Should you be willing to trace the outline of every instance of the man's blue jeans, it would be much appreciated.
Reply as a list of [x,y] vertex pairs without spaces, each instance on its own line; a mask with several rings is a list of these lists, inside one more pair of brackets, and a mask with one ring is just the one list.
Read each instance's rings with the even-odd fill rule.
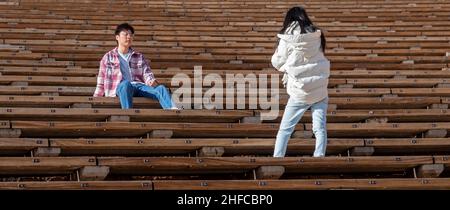
[[327,141],[326,118],[328,103],[328,97],[314,104],[308,104],[297,102],[291,98],[289,99],[285,109],[278,133],[276,139],[274,152],[273,157],[284,157],[286,152],[288,142],[291,135],[294,130],[296,125],[300,120],[306,110],[311,109],[312,114],[313,130],[316,140],[315,150],[313,157],[321,157],[325,156]]
[[117,90],[117,94],[120,100],[121,105],[122,109],[129,109],[133,107],[133,97],[144,97],[153,99],[158,100],[160,104],[163,109],[169,109],[175,107],[172,101],[170,93],[164,85],[158,85],[157,87],[153,87],[140,83],[131,83],[130,81],[124,80],[118,85]]

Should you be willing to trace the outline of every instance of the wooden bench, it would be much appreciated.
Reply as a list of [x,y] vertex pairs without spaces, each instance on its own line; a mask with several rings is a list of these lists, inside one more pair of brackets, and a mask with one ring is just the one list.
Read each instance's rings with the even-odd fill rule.
[[17,75],[38,76],[65,76],[86,77],[94,77],[98,74],[99,68],[93,69],[72,68],[42,67],[44,68],[38,67],[14,67],[10,66],[12,67],[0,67],[0,72],[4,75],[12,75],[19,76]]
[[49,143],[48,139],[42,138],[31,139],[21,138],[0,138],[0,154],[3,155],[12,155],[10,156],[24,155],[28,153],[39,147],[48,147]]
[[441,70],[449,67],[444,63],[416,64],[418,63],[414,63],[391,64],[375,63],[332,63],[332,70],[343,70],[356,69],[377,70],[384,70],[388,69],[397,70]]
[[332,71],[330,77],[337,78],[348,78],[346,79],[355,78],[392,78],[399,77],[399,78],[403,77],[410,78],[446,78],[450,77],[450,71],[444,71],[438,70],[440,71],[424,70],[420,71],[414,70],[415,71],[403,70],[399,71],[393,70],[374,70],[370,71],[366,70],[352,70],[348,71]]
[[0,52],[0,57],[2,57],[2,59],[15,59],[32,60],[39,60],[43,58],[48,58],[48,54],[42,53],[36,53],[20,51],[18,52]]
[[392,94],[394,94],[400,96],[442,96],[449,97],[450,95],[450,88],[392,88]]
[[[37,148],[53,148],[60,152],[55,156],[92,155],[121,155],[125,156],[146,155],[168,155],[201,156],[200,152],[202,148],[222,148],[223,153],[208,154],[218,156],[253,155],[272,155],[275,139],[271,138],[187,138],[181,139],[177,138],[169,139],[154,138],[150,139],[130,138],[121,139],[109,138],[102,138],[74,139],[68,138],[64,139],[20,138],[0,138],[0,147],[2,155],[18,156],[36,154]],[[372,153],[367,155],[405,155],[418,154],[422,155],[431,154],[444,154],[450,148],[450,140],[443,138],[381,138],[361,139],[329,138],[327,145],[327,155],[358,156],[354,151],[355,148],[372,148]],[[305,155],[311,155],[314,149],[316,139],[291,138],[288,145],[287,156]]]
[[84,87],[62,86],[20,86],[0,85],[0,94],[3,95],[51,95],[58,96],[56,95],[65,96],[92,96],[95,90],[95,87]]
[[405,154],[434,154],[447,153],[449,149],[450,145],[450,140],[447,138],[415,138],[403,139],[405,138],[397,139],[386,139],[365,139],[365,147],[374,147],[374,154],[395,154],[398,152]]
[[132,109],[128,110],[116,109],[100,109],[78,108],[74,109],[48,108],[0,108],[0,119],[19,120],[33,120],[52,121],[56,120],[71,121],[105,121],[114,122],[114,120],[120,121],[139,122],[141,121],[146,122],[209,122],[213,123],[218,122],[239,122],[245,118],[254,116],[254,112],[251,110],[172,110],[150,109],[142,110]]
[[40,76],[11,76],[5,75],[0,78],[0,84],[4,84],[23,83],[30,85],[57,85],[78,86],[88,86],[95,87],[97,82],[95,77],[62,77]]
[[[20,137],[73,137],[135,137],[158,137],[161,135],[166,138],[175,137],[274,137],[278,129],[278,125],[269,123],[260,124],[238,123],[185,123],[139,122],[85,122],[41,121],[11,121],[11,129],[21,130]],[[303,125],[299,124],[295,129],[300,131],[303,130]]]
[[401,87],[411,87],[416,88],[421,87],[426,88],[430,88],[442,83],[449,83],[449,79],[422,78],[418,78],[416,79],[347,79],[347,84],[352,84],[354,88],[355,87],[362,88],[371,88],[392,87],[396,88]]
[[[446,122],[450,121],[450,113],[448,113],[446,109],[400,109],[378,110],[353,110],[328,110],[327,117],[327,122],[335,123],[338,122],[365,122],[372,123],[401,122]],[[311,122],[312,115],[310,111],[306,111],[302,118],[300,122]],[[268,122],[280,122],[284,112],[283,110],[280,110],[276,119],[267,121]],[[255,111],[257,116],[262,114],[260,113],[266,113],[269,111]]]
[[[354,78],[358,79],[367,78],[393,78],[397,79],[404,78],[446,78],[450,77],[450,71],[429,71],[425,70],[421,71],[412,71],[378,70],[371,71],[363,70],[357,70],[343,71],[337,70],[331,72],[330,78],[338,78],[347,79]],[[4,67],[0,67],[0,72],[4,75],[13,75],[17,76],[21,75],[34,76],[63,76],[86,77],[95,77],[98,73],[98,68],[80,68],[74,67],[70,68],[44,67],[21,67],[8,66]],[[265,74],[269,75],[276,74],[282,75],[274,69],[260,70],[247,70],[243,73],[242,70],[216,70],[202,69],[202,75],[205,76],[209,74],[217,74],[221,75],[232,74],[254,74],[256,75]],[[152,68],[152,72],[159,78],[171,78],[178,73],[182,73],[192,77],[194,76],[194,68],[188,69],[171,68],[165,69],[156,69]]]
[[[202,155],[226,156],[241,155],[245,154],[252,155],[269,155],[273,154],[274,138],[248,138],[244,139],[240,138],[210,138],[200,139],[196,138],[174,139],[162,139],[154,138],[152,139],[49,139],[50,147],[61,149],[61,155],[99,154],[100,155],[157,155],[181,155],[202,156],[201,152],[202,148],[222,148],[223,153],[210,153]],[[345,154],[350,148],[364,146],[362,139],[329,139],[327,147],[327,154]],[[315,143],[315,139],[298,139],[294,138],[289,141],[289,147],[287,154],[291,155],[312,154]]]
[[0,189],[5,190],[147,190],[152,190],[152,181],[52,181],[48,182],[38,181],[23,181],[19,182],[0,182]]
[[72,173],[81,168],[85,166],[96,166],[96,161],[95,157],[0,157],[0,174],[22,174],[26,175],[49,174],[67,174]]
[[[65,86],[34,86],[30,85],[26,86],[20,86],[0,85],[0,95],[41,95],[50,94],[64,96],[92,96],[95,90],[95,87],[87,87]],[[329,97],[379,97],[385,95],[391,94],[391,90],[388,88],[333,88],[328,90]],[[444,93],[444,89],[436,89],[435,93],[438,92],[433,96],[447,96]],[[280,89],[279,92],[280,96],[286,96],[287,94],[285,89]],[[248,97],[249,94],[254,92],[247,90],[244,96]],[[202,91],[203,95],[209,89],[205,87]],[[191,93],[194,93],[198,90],[194,89],[191,89]],[[179,88],[173,87],[172,90],[175,90]],[[414,96],[412,93],[406,96]],[[223,95],[226,96],[226,89]]]
[[64,67],[73,66],[75,62],[71,61],[62,61],[46,60],[42,60],[38,61],[34,60],[11,60],[13,59],[6,60],[2,60],[4,59],[0,60],[0,65],[3,66],[32,66],[51,67]]
[[[149,155],[147,154],[157,155],[172,154],[195,155],[202,147],[219,148],[223,148],[224,156],[248,154],[249,155],[272,155],[275,139],[271,138],[267,139],[259,138],[241,139],[237,138],[229,139],[201,139],[187,138],[185,139],[81,139],[49,139],[49,143],[50,147],[61,148],[61,155],[99,154],[104,155]],[[429,154],[442,153],[448,151],[450,144],[450,140],[443,138],[420,138],[398,139],[357,139],[329,138],[327,145],[327,155],[357,155],[351,151],[356,147],[373,147],[373,155],[388,154]],[[287,156],[300,155],[311,155],[314,149],[315,143],[315,139],[307,139],[291,138],[288,145]]]
[[370,190],[432,190],[441,189],[446,190],[450,189],[448,178],[424,178],[420,179],[410,178],[374,178],[370,179],[301,179],[279,180],[163,180],[141,181],[63,181],[40,182],[38,181],[33,182],[29,181],[15,182],[0,182],[0,189],[5,190],[53,190],[57,189],[66,190],[104,190],[108,189],[113,190],[314,190],[318,189],[333,190],[345,190],[349,189]]
[[283,166],[285,169],[285,173],[304,173],[308,174],[327,173],[344,173],[367,172],[402,172],[426,164],[433,164],[433,157],[429,156],[399,156],[395,157],[387,156],[375,156],[371,157],[328,157],[324,158],[304,157],[287,157],[283,158],[261,157],[207,157],[197,158],[175,157],[168,158],[154,157],[117,157],[98,157],[98,165],[109,167],[111,174],[160,174],[164,175],[175,174],[187,174],[242,173],[257,169],[262,166]]
[[[433,78],[407,79],[337,79],[331,78],[329,82],[329,87],[334,87],[338,85],[342,85],[346,84],[356,88],[388,88],[395,87],[393,88],[406,87],[416,87],[429,88],[434,87],[440,84],[450,84],[450,79],[435,79]],[[97,83],[96,77],[68,77],[46,76],[15,76],[5,75],[0,78],[0,84],[10,84],[16,82],[25,82],[29,85],[53,85],[76,86],[88,86],[95,87]],[[160,78],[159,81],[169,87],[171,86],[171,78]],[[191,84],[193,84],[193,78],[190,78]]]
[[448,178],[432,178],[420,179],[404,178],[384,179],[377,178],[373,179],[306,179],[300,180],[296,179],[284,180],[266,180],[262,181],[256,180],[157,180],[153,181],[154,190],[237,190],[241,189],[250,190],[302,190],[325,189],[331,190],[334,189],[340,189],[344,190],[348,189],[375,190],[385,190],[438,189],[450,189],[449,183],[450,181]]
[[434,156],[435,164],[442,164],[445,168],[445,170],[448,170],[450,167],[450,163],[449,156],[447,155],[441,155],[439,156]]
[[[446,122],[439,123],[358,123],[328,123],[327,126],[328,137],[352,137],[356,136],[363,137],[412,137],[416,136],[433,137],[446,137],[448,132],[447,132],[450,128],[450,124]],[[312,124],[305,124],[305,131],[312,131]]]
[[[433,104],[440,104],[442,100],[438,97],[337,97],[335,98],[330,98],[329,104],[336,104],[338,109],[412,109],[425,108]],[[282,101],[281,104],[285,104]]]
[[[116,108],[120,107],[119,99],[116,97],[96,97],[74,96],[42,96],[0,95],[0,106],[5,107],[34,107],[38,105],[50,108],[64,108],[77,107],[76,104],[82,104],[94,108]],[[441,104],[441,98],[437,97],[337,97],[335,98],[330,98],[329,104],[335,104],[338,109],[405,109],[403,108],[413,109],[426,108],[434,104]],[[133,104],[136,109],[145,108],[143,109],[156,108],[161,108],[158,102],[154,100],[140,97],[135,97],[133,100]],[[289,99],[285,97],[280,99],[279,104],[282,109]],[[447,104],[448,99],[443,99],[442,103]],[[274,102],[270,102],[266,104],[269,105],[276,103]],[[244,104],[248,105],[248,100],[247,98]]]

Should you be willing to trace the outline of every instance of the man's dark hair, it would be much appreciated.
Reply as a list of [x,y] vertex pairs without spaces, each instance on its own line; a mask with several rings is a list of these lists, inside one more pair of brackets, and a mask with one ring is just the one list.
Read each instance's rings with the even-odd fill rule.
[[127,23],[123,23],[117,26],[115,31],[115,35],[120,35],[118,34],[122,31],[131,31],[132,34],[134,34],[134,28],[130,25]]

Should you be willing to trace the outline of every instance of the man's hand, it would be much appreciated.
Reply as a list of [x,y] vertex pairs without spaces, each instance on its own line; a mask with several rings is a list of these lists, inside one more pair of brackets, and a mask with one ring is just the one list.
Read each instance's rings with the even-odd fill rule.
[[147,84],[146,82],[146,85],[154,87],[158,86],[159,84],[157,80],[154,80],[153,83],[148,82]]

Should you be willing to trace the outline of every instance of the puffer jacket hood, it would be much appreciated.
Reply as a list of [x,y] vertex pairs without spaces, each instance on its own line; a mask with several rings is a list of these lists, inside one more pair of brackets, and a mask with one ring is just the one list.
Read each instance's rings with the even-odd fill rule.
[[301,34],[299,24],[292,24],[286,31],[286,33],[277,35],[280,40],[278,47],[272,58],[272,65],[277,69],[285,73],[283,77],[283,83],[287,87],[287,91],[289,95],[298,101],[310,104],[316,103],[328,96],[327,86],[330,73],[330,62],[324,55],[321,49],[321,41],[320,37],[322,32],[320,30],[310,33]]

